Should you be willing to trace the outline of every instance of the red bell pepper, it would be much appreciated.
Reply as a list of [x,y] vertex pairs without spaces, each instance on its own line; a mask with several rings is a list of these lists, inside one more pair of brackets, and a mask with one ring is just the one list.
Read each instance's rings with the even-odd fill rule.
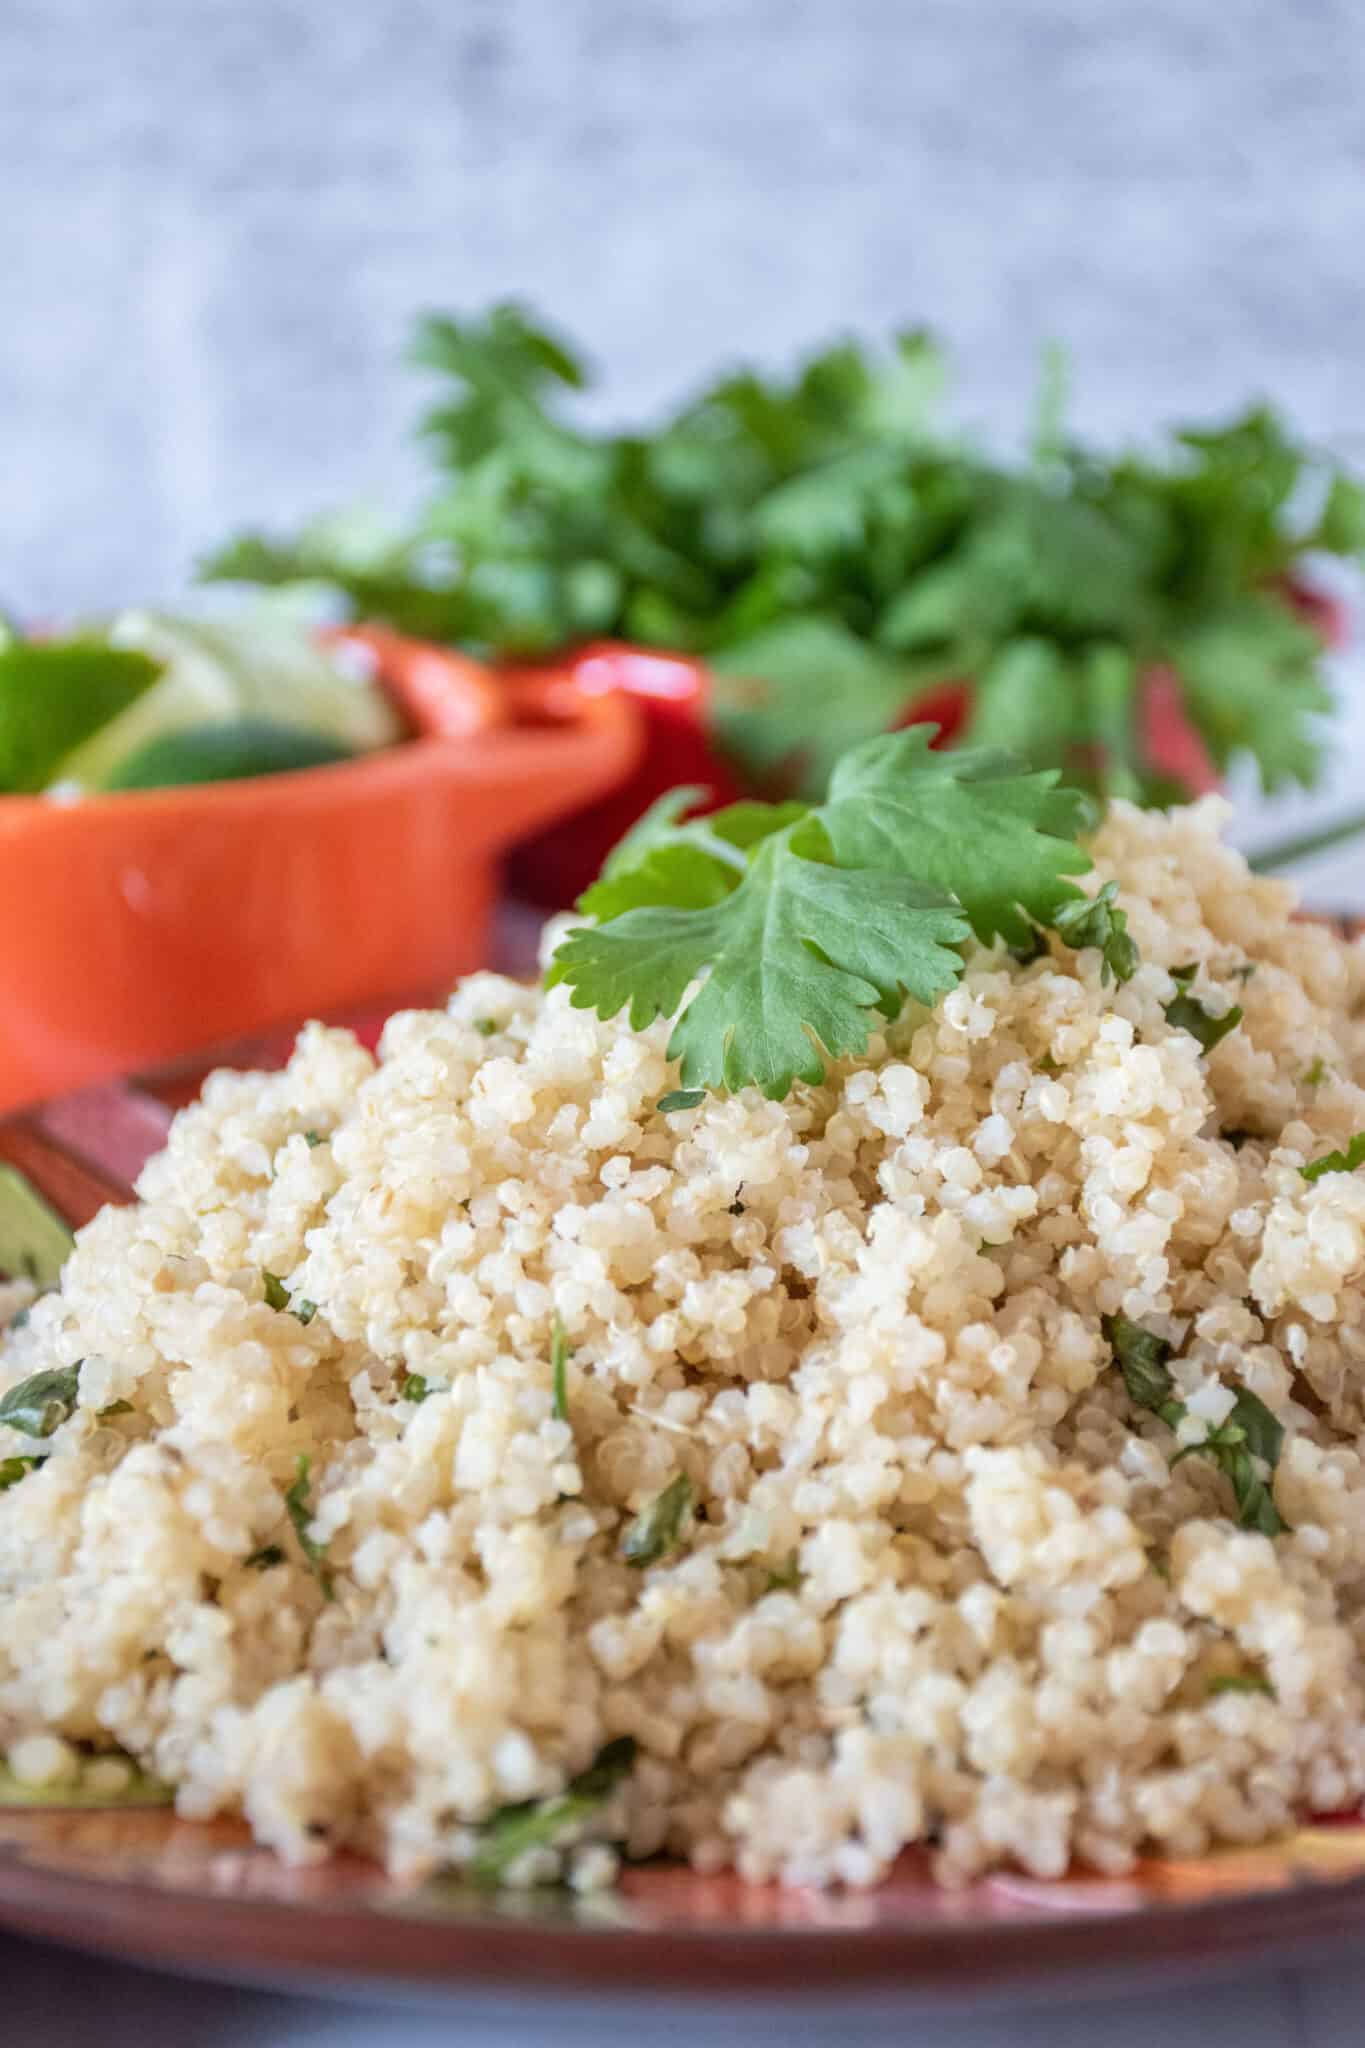
[[[667,790],[682,784],[696,784],[709,791],[705,810],[735,801],[743,793],[709,731],[710,675],[703,665],[685,657],[616,643],[596,643],[553,664],[579,688],[594,695],[620,689],[637,705],[644,726],[645,746],[635,770],[618,789],[515,848],[506,871],[512,893],[544,909],[570,905],[597,875],[607,854],[648,805]],[[515,680],[527,671],[510,667],[501,671]]]

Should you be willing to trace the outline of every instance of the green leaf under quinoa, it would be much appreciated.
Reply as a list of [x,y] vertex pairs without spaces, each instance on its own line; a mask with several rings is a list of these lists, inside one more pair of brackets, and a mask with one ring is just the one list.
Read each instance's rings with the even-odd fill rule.
[[673,1090],[660,1098],[656,1106],[657,1110],[665,1115],[690,1110],[700,1106],[705,1099],[706,1091],[702,1089]]
[[305,1453],[297,1458],[296,1478],[285,1494],[285,1506],[303,1554],[321,1588],[324,1598],[330,1602],[334,1596],[332,1580],[325,1564],[326,1546],[316,1541],[310,1533],[313,1511],[311,1504],[309,1484],[311,1460]]
[[694,1489],[686,1475],[680,1473],[635,1517],[622,1539],[621,1554],[627,1564],[641,1570],[660,1561],[678,1547],[692,1507]]
[[[1202,1441],[1180,1447],[1171,1458],[1172,1467],[1190,1456],[1207,1457],[1219,1467],[1231,1484],[1241,1525],[1273,1537],[1288,1530],[1278,1512],[1270,1487],[1258,1468],[1261,1461],[1274,1471],[1283,1445],[1284,1428],[1256,1394],[1243,1387],[1224,1422],[1208,1431]],[[1121,1315],[1102,1317],[1102,1328],[1122,1372],[1128,1394],[1135,1405],[1158,1415],[1171,1429],[1177,1429],[1188,1413],[1184,1403],[1176,1398],[1175,1383],[1166,1365],[1172,1350],[1168,1342]]]
[[291,1313],[302,1325],[307,1326],[314,1318],[317,1312],[317,1304],[301,1296],[296,1302],[279,1276],[268,1270],[263,1270],[263,1291],[266,1304],[275,1311]]
[[1205,1054],[1213,1049],[1241,1023],[1244,1013],[1240,1006],[1233,1006],[1220,1016],[1209,1011],[1201,1000],[1182,990],[1165,1008],[1165,1017],[1173,1028],[1183,1030],[1196,1039]]
[[491,1887],[502,1883],[515,1863],[532,1849],[557,1846],[599,1811],[633,1768],[638,1746],[633,1737],[618,1737],[604,1745],[589,1768],[570,1781],[562,1794],[535,1802],[525,1802],[503,1808],[484,1824],[480,1845],[468,1868],[474,1883]]
[[1120,1367],[1129,1396],[1135,1405],[1164,1416],[1166,1408],[1174,1400],[1174,1381],[1166,1366],[1173,1349],[1168,1341],[1146,1330],[1125,1316],[1116,1314],[1102,1317],[1102,1329]]
[[1201,1444],[1184,1446],[1171,1461],[1173,1465],[1192,1454],[1208,1457],[1220,1467],[1232,1486],[1241,1525],[1273,1537],[1288,1529],[1277,1509],[1270,1487],[1260,1472],[1257,1461],[1265,1462],[1273,1473],[1283,1445],[1284,1429],[1258,1396],[1246,1389],[1239,1389],[1234,1407],[1224,1422],[1209,1430]]
[[769,1571],[766,1578],[765,1591],[792,1590],[800,1587],[804,1576],[800,1568],[798,1554],[794,1550],[780,1566]]
[[567,1366],[571,1350],[562,1321],[556,1312],[553,1325],[551,1345],[551,1364],[553,1395],[552,1410],[555,1420],[568,1421]]
[[72,1367],[40,1371],[12,1388],[0,1400],[0,1423],[32,1438],[47,1439],[72,1416],[77,1405],[81,1362]]
[[1008,948],[1011,957],[1019,967],[1025,968],[1044,958],[1050,957],[1051,948],[1046,934],[1041,928],[1034,926],[1025,942]]
[[1219,1674],[1208,1681],[1207,1692],[1210,1698],[1228,1694],[1260,1694],[1275,1698],[1275,1689],[1268,1679],[1259,1673]]
[[1352,1137],[1345,1149],[1336,1149],[1310,1162],[1299,1169],[1303,1178],[1311,1184],[1329,1173],[1353,1171],[1365,1164],[1365,1131]]
[[11,1278],[28,1278],[42,1291],[56,1286],[75,1239],[65,1222],[38,1194],[26,1177],[11,1165],[0,1163],[0,1273]]
[[32,1471],[46,1461],[40,1456],[23,1455],[0,1459],[0,1493],[16,1485]]
[[[20,1783],[7,1768],[0,1764],[0,1808],[33,1808],[51,1810],[116,1810],[171,1806],[174,1802],[175,1790],[144,1771],[123,1751],[85,1756],[79,1776],[73,1784],[31,1785]],[[128,1782],[116,1790],[102,1790],[88,1782],[92,1767],[113,1761],[128,1766]]]

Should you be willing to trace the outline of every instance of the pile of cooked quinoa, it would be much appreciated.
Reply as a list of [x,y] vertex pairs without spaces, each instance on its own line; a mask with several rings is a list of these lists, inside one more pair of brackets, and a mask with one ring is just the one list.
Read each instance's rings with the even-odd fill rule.
[[[662,1852],[795,1884],[873,1883],[908,1844],[927,1843],[948,1882],[1006,1863],[1043,1875],[1262,1839],[1365,1793],[1365,1171],[1299,1171],[1365,1127],[1365,950],[1290,917],[1292,894],[1219,845],[1213,800],[1166,818],[1117,807],[1095,842],[1096,882],[1115,877],[1143,963],[1126,986],[1102,986],[1099,955],[1062,946],[1023,966],[1002,947],[972,949],[964,982],[931,1013],[912,1004],[867,1054],[776,1104],[751,1091],[668,1112],[667,1025],[638,1032],[491,973],[466,980],[445,1011],[392,1018],[377,1061],[344,1032],[310,1026],[281,1074],[218,1073],[143,1173],[137,1206],[105,1211],[81,1233],[63,1280],[0,1345],[0,1388],[80,1363],[75,1411],[42,1442],[0,1427],[0,1461],[44,1454],[0,1495],[0,1753],[29,1785],[117,1751],[175,1788],[181,1814],[243,1813],[258,1837],[294,1860],[353,1844],[405,1875],[474,1862],[503,1809],[555,1795],[617,1738],[634,1738],[631,1768],[509,1863],[511,1881],[608,1882],[618,1860]],[[1245,1389],[1284,1429],[1276,1465],[1256,1464],[1283,1533],[1244,1526],[1225,1467],[1201,1451]],[[1174,1390],[1166,1415],[1134,1402],[1114,1351],[1116,1317],[1158,1340]],[[1178,992],[1243,1020],[1209,1050],[1165,1014]]]

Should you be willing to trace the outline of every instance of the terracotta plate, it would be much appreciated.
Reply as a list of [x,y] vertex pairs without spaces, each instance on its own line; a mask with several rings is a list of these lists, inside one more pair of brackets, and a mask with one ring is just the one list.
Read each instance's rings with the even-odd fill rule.
[[[617,1894],[587,1901],[556,1893],[491,1898],[445,1881],[405,1889],[355,1857],[299,1872],[285,1869],[238,1825],[182,1823],[166,1812],[5,1806],[0,1793],[0,1926],[206,1975],[340,1983],[396,1983],[489,1992],[801,1998],[971,2000],[1030,1991],[1048,1995],[1097,1979],[1237,1965],[1365,1935],[1365,1824],[1359,1816],[1325,1818],[1272,1846],[1183,1861],[1148,1862],[1122,1880],[1077,1875],[1055,1885],[1003,1873],[956,1893],[935,1889],[922,1856],[907,1856],[889,1882],[871,1893],[828,1895],[754,1887],[661,1864],[629,1870]],[[159,1144],[169,1112],[153,1091],[108,1087],[0,1127],[0,1154],[22,1167],[77,1224],[107,1199],[123,1199],[142,1159]],[[184,1076],[160,1093],[183,1098]]]

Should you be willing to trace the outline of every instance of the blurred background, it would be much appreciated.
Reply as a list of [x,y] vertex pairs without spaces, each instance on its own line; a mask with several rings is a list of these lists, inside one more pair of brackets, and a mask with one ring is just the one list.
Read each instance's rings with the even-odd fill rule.
[[1303,432],[1358,455],[1365,425],[1357,346],[1365,324],[1365,38],[1351,0],[1090,5],[1080,0],[233,0],[6,0],[0,11],[0,177],[6,197],[0,397],[8,444],[0,482],[0,599],[38,617],[176,593],[197,554],[246,521],[274,527],[361,492],[399,496],[410,486],[413,384],[398,360],[414,311],[522,293],[582,339],[604,374],[614,412],[635,416],[711,371],[720,353],[780,361],[843,327],[874,335],[896,322],[927,320],[952,344],[966,412],[995,428],[1021,429],[1043,340],[1060,336],[1075,353],[1077,425],[1106,437],[1224,412],[1267,390]]

